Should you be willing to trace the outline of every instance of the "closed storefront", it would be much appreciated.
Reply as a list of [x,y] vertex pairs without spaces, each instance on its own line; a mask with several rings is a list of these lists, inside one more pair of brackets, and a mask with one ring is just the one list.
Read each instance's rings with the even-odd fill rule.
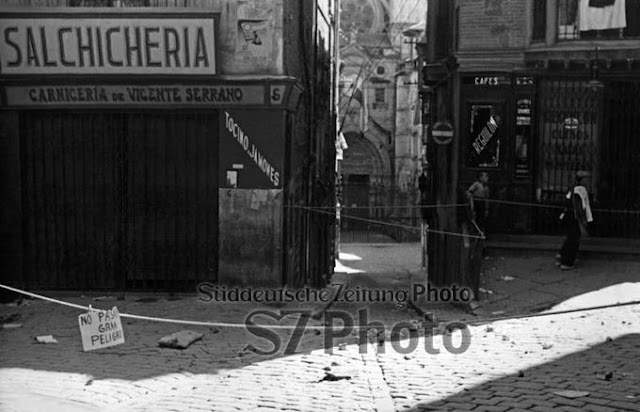
[[494,232],[515,233],[559,234],[558,215],[566,192],[573,182],[577,170],[589,172],[589,187],[592,206],[598,211],[598,219],[589,227],[593,235],[633,237],[640,235],[640,221],[636,212],[640,206],[640,169],[637,156],[638,140],[635,135],[640,117],[638,95],[640,83],[632,78],[624,79],[611,78],[595,83],[582,75],[571,76],[501,73],[481,73],[462,77],[462,95],[460,113],[462,146],[461,155],[461,188],[469,187],[480,171],[489,173],[492,201],[490,226]]
[[217,153],[216,118],[204,113],[157,112],[25,111],[20,113],[21,168],[26,280],[32,287],[109,288],[120,286],[136,287],[146,283],[162,286],[204,279],[215,280],[217,249]]
[[3,195],[3,282],[38,289],[117,289],[194,290],[199,281],[279,285],[283,283],[282,234],[286,171],[285,152],[288,129],[300,92],[294,77],[219,74],[218,12],[132,12],[53,9],[31,12],[5,12],[0,16],[4,37],[0,42],[2,101],[0,119]]

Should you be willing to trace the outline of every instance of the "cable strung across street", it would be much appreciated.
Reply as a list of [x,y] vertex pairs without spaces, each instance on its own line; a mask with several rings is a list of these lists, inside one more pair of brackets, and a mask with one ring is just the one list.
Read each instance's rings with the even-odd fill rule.
[[[588,307],[558,311],[540,313],[476,319],[471,321],[461,320],[450,321],[449,323],[465,323],[469,325],[508,320],[559,315],[571,313],[620,307],[640,304],[640,299],[635,301]],[[247,328],[246,324],[215,322],[194,321],[144,316],[121,313],[119,317],[147,321],[197,326],[237,328]],[[1,288],[33,298],[57,304],[87,311],[92,311],[105,312],[104,310],[92,308],[91,306],[83,306],[52,298],[15,288],[0,283]],[[305,328],[311,330],[324,330],[338,328],[343,329],[342,325],[332,326],[334,325],[306,325]],[[275,329],[294,330],[300,327],[296,325],[261,325],[263,326]],[[370,328],[370,325],[359,326],[354,324],[354,329]]]

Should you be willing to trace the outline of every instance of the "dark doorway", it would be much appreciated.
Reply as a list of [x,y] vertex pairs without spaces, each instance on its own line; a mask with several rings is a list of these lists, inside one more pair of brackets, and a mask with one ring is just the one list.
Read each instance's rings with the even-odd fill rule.
[[352,230],[366,229],[369,224],[361,219],[369,219],[369,193],[370,189],[369,184],[369,175],[352,174],[346,176],[344,189],[344,203],[343,212],[344,210],[343,229]]

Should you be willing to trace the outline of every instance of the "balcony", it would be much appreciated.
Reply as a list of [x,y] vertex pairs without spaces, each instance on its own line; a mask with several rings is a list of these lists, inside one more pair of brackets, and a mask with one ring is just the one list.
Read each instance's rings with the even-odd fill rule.
[[[614,40],[640,38],[640,0],[556,0],[557,29],[556,34],[557,41],[578,40]],[[538,10],[534,14],[534,20],[539,20],[543,14]],[[536,25],[541,25],[541,21],[534,21],[534,33],[540,33],[540,27],[536,32]]]

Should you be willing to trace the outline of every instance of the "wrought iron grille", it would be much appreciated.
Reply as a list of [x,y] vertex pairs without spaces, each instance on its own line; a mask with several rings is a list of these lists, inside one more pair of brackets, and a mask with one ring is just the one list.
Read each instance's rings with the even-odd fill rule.
[[[624,237],[640,237],[640,179],[640,145],[635,131],[640,127],[640,82],[607,82],[603,90],[592,89],[587,81],[550,79],[541,82],[539,105],[538,143],[539,149],[537,200],[544,204],[561,205],[567,191],[573,184],[576,170],[589,171],[591,175],[587,184],[595,217],[590,229],[594,235]],[[562,229],[558,226],[558,209],[541,208],[536,212],[537,233],[556,234]]]

